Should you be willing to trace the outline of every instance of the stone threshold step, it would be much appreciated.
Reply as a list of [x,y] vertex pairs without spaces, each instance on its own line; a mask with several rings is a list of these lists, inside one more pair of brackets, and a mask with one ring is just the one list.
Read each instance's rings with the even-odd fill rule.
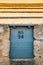
[[30,58],[32,59],[9,59],[12,61],[34,61],[34,58]]

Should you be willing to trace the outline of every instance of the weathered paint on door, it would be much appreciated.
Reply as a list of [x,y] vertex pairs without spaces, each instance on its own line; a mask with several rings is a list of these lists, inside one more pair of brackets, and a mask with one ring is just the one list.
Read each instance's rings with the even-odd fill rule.
[[10,58],[33,58],[34,57],[33,48],[33,40],[34,42],[33,35],[33,29],[31,28],[14,28],[16,29],[12,28],[11,29],[11,35],[10,42],[11,40],[10,49]]

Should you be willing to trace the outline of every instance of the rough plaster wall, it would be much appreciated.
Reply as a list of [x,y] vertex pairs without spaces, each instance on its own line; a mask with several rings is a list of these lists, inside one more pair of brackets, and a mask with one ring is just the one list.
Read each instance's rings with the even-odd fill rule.
[[43,65],[43,24],[41,25],[35,25],[34,28],[34,39],[35,37],[34,44],[34,51],[35,59],[34,57],[35,61],[35,64],[38,65]]

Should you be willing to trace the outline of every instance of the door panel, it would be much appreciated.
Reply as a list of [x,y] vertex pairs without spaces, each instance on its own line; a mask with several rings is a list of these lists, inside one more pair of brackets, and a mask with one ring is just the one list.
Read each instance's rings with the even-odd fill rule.
[[33,29],[31,28],[15,28],[17,29],[11,28],[11,35],[10,42],[11,40],[10,49],[10,58],[33,58],[33,40],[34,42],[33,35]]

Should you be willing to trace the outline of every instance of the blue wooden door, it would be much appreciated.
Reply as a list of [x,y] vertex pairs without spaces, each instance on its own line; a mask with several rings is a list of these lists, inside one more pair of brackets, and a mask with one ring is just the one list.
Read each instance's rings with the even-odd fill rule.
[[16,29],[12,28],[11,29],[11,34],[10,43],[11,41],[10,48],[10,58],[33,58],[34,54],[33,56],[33,40],[34,42],[33,35],[33,29],[31,28],[14,28]]

